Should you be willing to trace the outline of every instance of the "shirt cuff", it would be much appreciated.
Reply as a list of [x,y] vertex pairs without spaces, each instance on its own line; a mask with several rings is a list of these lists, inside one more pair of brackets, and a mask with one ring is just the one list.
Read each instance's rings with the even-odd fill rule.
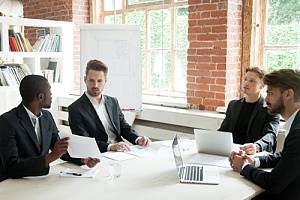
[[140,136],[136,138],[135,143],[135,144],[139,144],[136,142],[139,142],[137,141],[143,137]]
[[112,145],[113,144],[109,144],[107,148],[107,151],[110,151],[110,149]]
[[[254,167],[257,168],[260,166],[260,162],[259,158],[254,158],[255,162]],[[243,170],[245,166],[250,165],[252,165],[250,163],[246,163],[242,166],[242,170]]]
[[257,168],[260,167],[260,162],[259,158],[254,158],[255,162],[254,168],[255,167]]

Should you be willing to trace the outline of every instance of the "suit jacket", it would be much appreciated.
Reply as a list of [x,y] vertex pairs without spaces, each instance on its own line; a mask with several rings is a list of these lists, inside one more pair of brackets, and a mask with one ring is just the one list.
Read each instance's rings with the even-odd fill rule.
[[[277,144],[276,140],[277,136],[280,117],[278,114],[270,114],[268,111],[267,106],[263,97],[260,97],[258,101],[250,118],[247,130],[246,137],[246,143],[254,143],[260,146],[262,151],[274,152]],[[234,100],[229,103],[226,113],[226,116],[221,125],[218,131],[224,131],[233,132],[239,117],[243,116],[239,116],[243,103],[246,100],[243,98],[238,100]]]
[[264,168],[269,167],[273,168],[272,172],[267,172],[256,168],[250,165],[245,166],[241,173],[245,177],[265,189],[269,194],[270,198],[275,199],[298,200],[300,197],[300,112],[299,110],[292,124],[289,132],[285,140],[282,152],[271,155],[264,157],[260,157],[260,167]]
[[[21,103],[19,106],[0,116],[0,162],[2,159],[2,168],[0,165],[2,179],[13,178],[19,178],[27,176],[39,176],[48,174],[49,170],[49,166],[45,166],[45,157],[48,153],[49,149],[53,149],[54,145],[58,138],[58,131],[54,121],[50,112],[42,109],[42,115],[39,120],[41,131],[41,146],[38,142],[34,128],[26,111]],[[68,155],[64,155],[62,159],[71,161],[77,164],[81,164],[80,159],[71,159]]]
[[[69,117],[69,124],[73,134],[95,138],[99,148],[101,152],[106,152],[108,145],[108,136],[103,126],[101,121],[96,112],[92,104],[85,93],[82,96],[68,107]],[[117,99],[103,94],[105,101],[105,107],[107,111],[108,115],[116,136],[117,141],[122,141],[122,137],[134,144],[138,136],[128,123],[127,123],[121,110],[118,103]]]
[[4,176],[7,178],[18,178],[26,176],[36,176],[48,174],[49,168],[45,166],[45,156],[51,147],[52,149],[58,137],[56,127],[53,119],[51,115],[48,111],[43,110],[42,115],[39,119],[41,130],[41,145],[39,145],[35,131],[30,119],[25,109],[21,103],[19,106],[0,116],[0,128],[1,132],[0,137],[0,151],[4,164]]

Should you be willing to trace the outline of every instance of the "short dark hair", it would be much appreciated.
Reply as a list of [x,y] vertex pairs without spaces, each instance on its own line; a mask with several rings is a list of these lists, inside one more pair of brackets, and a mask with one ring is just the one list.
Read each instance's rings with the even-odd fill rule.
[[91,70],[100,71],[104,72],[105,76],[107,75],[108,71],[108,67],[102,62],[98,60],[94,59],[95,60],[91,60],[87,63],[86,72],[85,72],[87,76],[88,71]]
[[261,80],[263,80],[265,75],[265,73],[261,68],[257,67],[247,67],[246,70],[246,74],[248,72],[252,72],[256,73]]
[[282,90],[291,89],[294,91],[294,98],[297,102],[298,101],[300,100],[300,72],[299,70],[287,69],[283,69],[275,71],[274,71],[266,75],[265,74],[264,83],[267,84],[269,86],[279,88]]
[[45,93],[48,87],[49,87],[49,83],[47,79],[45,77],[38,75],[26,75],[21,81],[19,88],[20,94],[22,98],[23,103],[29,103],[33,101],[35,97],[36,97],[41,93]]

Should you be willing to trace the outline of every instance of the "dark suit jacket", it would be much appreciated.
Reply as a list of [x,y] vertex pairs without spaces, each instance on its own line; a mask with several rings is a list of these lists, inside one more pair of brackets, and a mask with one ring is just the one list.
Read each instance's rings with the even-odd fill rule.
[[260,167],[265,168],[273,168],[272,172],[266,172],[262,170],[255,168],[250,165],[245,166],[241,173],[245,177],[266,190],[270,194],[270,198],[275,199],[296,200],[300,199],[300,110],[296,116],[293,122],[290,130],[285,140],[282,152],[271,155],[264,157],[259,158],[261,163]]
[[[85,93],[82,96],[68,107],[69,115],[69,124],[73,134],[95,138],[99,148],[101,152],[106,152],[108,145],[108,136],[92,104]],[[122,137],[134,144],[138,136],[128,123],[127,123],[121,110],[118,103],[117,99],[109,96],[103,95],[105,102],[105,107],[108,113],[110,121],[113,127],[115,133],[117,137],[117,141],[122,141]]]
[[[249,122],[247,131],[246,138],[247,143],[255,143],[259,145],[261,149],[269,152],[274,152],[276,148],[277,143],[276,142],[276,138],[277,136],[280,117],[278,114],[275,115],[268,112],[267,106],[263,97],[260,97],[258,103],[254,109]],[[226,116],[221,125],[218,131],[224,131],[233,132],[239,117],[243,116],[239,116],[243,103],[246,100],[243,98],[238,100],[234,100],[229,103],[226,113]]]
[[22,104],[21,103],[18,107],[0,116],[0,128],[1,132],[0,137],[0,151],[4,164],[4,173],[6,178],[18,178],[26,176],[36,176],[48,174],[49,168],[45,166],[45,156],[51,147],[52,149],[57,138],[57,130],[53,119],[51,115],[48,111],[42,111],[43,115],[40,117],[41,133],[41,137],[42,143],[40,147],[33,126],[27,113]]
[[[39,176],[48,174],[49,170],[49,166],[45,166],[45,157],[53,147],[58,138],[58,131],[52,116],[49,111],[42,110],[42,115],[39,120],[41,131],[41,146],[38,142],[34,128],[26,111],[21,103],[19,106],[0,116],[0,157],[2,160],[2,171],[0,175],[0,178],[4,179],[11,178],[19,178],[27,176]],[[63,159],[79,164],[80,159],[70,159],[66,154]]]

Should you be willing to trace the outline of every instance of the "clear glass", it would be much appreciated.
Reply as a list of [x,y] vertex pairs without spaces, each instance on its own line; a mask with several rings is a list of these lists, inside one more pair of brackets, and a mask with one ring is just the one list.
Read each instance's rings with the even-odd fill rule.
[[169,10],[165,9],[163,9],[158,10],[153,10],[149,11],[149,22],[148,26],[149,34],[148,39],[149,37],[149,47],[152,48],[170,48],[171,44],[171,21],[170,14]]
[[300,56],[299,58],[300,52],[300,48],[299,48],[297,53],[297,50],[267,50],[266,53],[266,64],[268,71],[279,70],[277,69],[287,68],[296,69],[300,69]]
[[105,24],[122,24],[122,17],[119,13],[119,15],[113,15],[105,16],[104,21]]
[[297,43],[300,47],[300,23],[295,23],[297,22],[290,24],[269,25],[267,27],[267,37],[266,44],[269,45],[297,45]]
[[112,181],[119,179],[121,176],[122,169],[122,165],[120,163],[114,162],[112,163],[110,163],[109,166],[108,171],[110,179],[110,180],[114,180]]
[[155,89],[159,91],[157,92],[164,91],[168,91],[172,90],[172,76],[173,78],[172,72],[171,59],[171,55],[170,51],[164,50],[157,50],[159,51],[154,51],[150,53],[150,59],[149,66],[151,70],[151,76],[150,74],[151,80],[151,89]]
[[186,7],[179,7],[181,8],[176,8],[176,24],[175,22],[176,30],[176,34],[175,38],[176,44],[176,48],[185,48],[185,50],[188,46],[188,8]]
[[122,0],[104,0],[104,11],[108,11],[121,10],[122,8]]

